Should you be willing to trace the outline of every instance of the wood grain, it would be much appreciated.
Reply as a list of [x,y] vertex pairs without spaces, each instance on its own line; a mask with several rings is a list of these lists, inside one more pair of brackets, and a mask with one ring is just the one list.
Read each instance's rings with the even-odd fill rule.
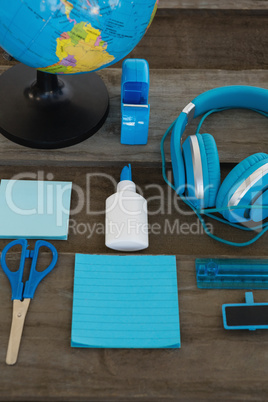
[[[39,286],[29,309],[25,325],[18,362],[15,367],[8,367],[4,363],[11,316],[11,305],[9,284],[1,269],[0,274],[1,331],[0,336],[0,400],[5,401],[127,401],[215,401],[215,393],[218,401],[262,401],[266,399],[268,388],[266,370],[268,363],[268,355],[264,351],[268,345],[267,331],[225,331],[222,324],[221,307],[222,303],[240,303],[244,301],[244,292],[232,290],[197,290],[196,285],[194,260],[177,258],[181,334],[182,344],[181,349],[137,350],[119,349],[79,349],[70,347],[74,256],[69,254],[60,254],[57,266]],[[255,302],[267,302],[267,291],[255,291]],[[10,258],[18,263],[20,256],[14,252]]]
[[[205,235],[204,230],[195,215],[180,201],[173,191],[165,184],[160,167],[151,166],[141,167],[137,163],[132,162],[133,179],[137,186],[139,191],[148,201],[150,233],[149,238],[149,248],[141,252],[141,254],[175,254],[183,258],[187,256],[209,256],[264,257],[268,254],[266,245],[267,241],[267,234],[250,247],[235,248],[219,243]],[[105,222],[105,199],[116,191],[116,187],[123,165],[102,167],[49,167],[40,165],[38,167],[24,166],[0,166],[0,179],[14,179],[19,177],[23,179],[46,179],[60,181],[73,181],[73,186],[68,240],[53,242],[58,250],[65,253],[94,253],[98,254],[109,253],[117,254],[105,246],[104,226]],[[213,233],[231,241],[244,242],[252,238],[257,232],[249,233],[209,220],[207,221],[212,227]],[[234,165],[222,165],[222,180]],[[0,242],[0,251],[11,240],[3,239]],[[36,241],[30,241],[31,246]]]
[[[252,69],[267,69],[268,63],[267,47],[268,27],[268,10],[242,10],[192,9],[170,8],[160,8],[149,30],[139,44],[127,57],[146,58],[151,68],[208,69],[233,69],[237,70]],[[8,63],[2,58],[0,52],[0,64],[14,64],[15,62]],[[122,61],[113,67],[121,67]],[[221,1],[222,5],[231,1]],[[267,1],[261,2],[267,5]],[[161,3],[165,4],[165,0]],[[254,1],[251,3],[259,3]]]
[[200,10],[164,9],[155,19],[146,35],[129,56],[147,58],[151,68],[206,69],[233,69],[238,70],[267,68],[268,63],[267,46],[268,22],[268,11],[258,11],[216,10]]
[[[142,168],[133,163],[133,177],[141,192],[148,200],[150,231],[150,247],[139,254],[176,254],[177,259],[182,349],[142,350],[80,349],[70,348],[74,259],[75,252],[98,254],[117,254],[105,247],[103,228],[105,199],[114,192],[114,181],[117,182],[122,166],[105,168],[81,167],[13,166],[0,166],[0,178],[10,179],[19,174],[34,178],[48,178],[73,181],[71,226],[68,241],[52,241],[60,253],[57,266],[39,286],[29,309],[25,323],[18,361],[12,369],[5,364],[12,311],[10,284],[0,268],[0,320],[1,324],[0,339],[0,401],[7,401],[136,401],[214,401],[216,392],[218,401],[264,401],[268,391],[266,371],[268,356],[264,351],[268,344],[267,331],[248,332],[225,331],[222,324],[221,307],[222,303],[239,303],[244,301],[244,291],[210,290],[196,290],[194,259],[201,256],[234,257],[267,257],[267,235],[250,247],[237,249],[217,243],[203,234],[195,217],[179,213],[178,209],[190,212],[174,199],[174,193],[164,184],[160,169],[153,167]],[[234,241],[246,240],[240,232],[215,224],[214,232]],[[8,254],[8,266],[12,269],[18,267],[19,259],[18,248]],[[44,252],[39,260],[37,269],[47,266],[52,258]],[[256,302],[267,302],[267,291],[254,291]],[[226,175],[232,166],[222,166],[222,178]],[[0,250],[10,241],[0,240]],[[35,241],[31,239],[30,246],[34,245]]]
[[268,0],[235,0],[237,1],[227,0],[222,1],[220,0],[164,0],[160,0],[159,5],[159,10],[168,9],[206,9],[229,10],[268,10]]
[[[14,367],[8,367],[5,362],[12,312],[10,284],[0,268],[0,401],[92,401],[96,402],[165,401],[215,401],[215,394],[218,401],[266,401],[268,391],[267,373],[268,355],[265,351],[268,343],[267,331],[225,331],[222,324],[221,307],[222,303],[240,303],[244,301],[244,291],[197,290],[194,261],[196,257],[222,257],[267,258],[267,234],[251,247],[236,249],[216,242],[206,236],[197,220],[166,185],[162,179],[159,146],[162,135],[184,106],[201,92],[218,86],[240,84],[268,87],[267,30],[268,25],[267,0],[224,1],[210,0],[161,0],[158,14],[147,34],[130,56],[148,58],[151,70],[151,88],[150,92],[151,114],[148,146],[133,147],[120,145],[120,65],[100,72],[110,92],[111,112],[104,126],[95,136],[80,144],[66,149],[49,151],[28,149],[17,145],[0,136],[0,179],[23,178],[34,178],[73,181],[73,186],[69,237],[67,241],[52,242],[59,251],[58,265],[39,286],[27,314],[18,361]],[[114,192],[123,164],[130,162],[133,168],[133,178],[141,192],[148,201],[150,232],[150,247],[139,254],[176,254],[177,261],[182,348],[178,350],[77,349],[70,347],[74,261],[75,253],[117,254],[104,246],[104,211],[105,199]],[[215,137],[220,155],[222,180],[236,163],[254,152],[268,152],[267,119],[248,111],[229,111],[212,116],[205,122],[202,132],[210,132]],[[248,240],[251,236],[211,221],[214,233],[230,240],[239,242]],[[14,268],[19,266],[18,248],[8,255],[8,265]],[[267,291],[254,291],[255,302],[267,302]],[[48,266],[50,256],[43,253],[40,261]],[[193,122],[187,130],[187,134],[194,132],[197,122]],[[1,249],[11,240],[0,240]],[[4,72],[8,66],[0,66],[0,72]],[[36,241],[30,240],[31,248]]]
[[[44,163],[73,166],[78,165],[103,165],[134,161],[145,165],[153,162],[159,164],[161,159],[160,150],[160,142],[165,131],[183,108],[187,104],[199,94],[214,87],[239,84],[259,86],[268,88],[268,74],[266,70],[239,71],[205,70],[151,70],[150,81],[150,100],[151,107],[149,137],[148,144],[144,146],[129,146],[120,144],[120,114],[121,69],[107,69],[100,72],[108,88],[110,96],[110,114],[105,124],[97,134],[80,144],[60,150],[34,150],[13,143],[1,135],[0,140],[0,159],[2,164],[12,164],[23,165]],[[202,132],[210,132],[216,140],[222,162],[238,162],[253,153],[268,150],[267,124],[266,118],[249,111],[229,111],[210,116],[205,123]],[[193,134],[196,126],[195,120],[186,131]],[[0,71],[4,71],[6,67],[1,67]]]

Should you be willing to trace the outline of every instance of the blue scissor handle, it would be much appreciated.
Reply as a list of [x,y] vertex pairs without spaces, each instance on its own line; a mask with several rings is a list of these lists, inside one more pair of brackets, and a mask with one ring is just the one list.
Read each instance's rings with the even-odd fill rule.
[[[17,299],[22,301],[23,293],[23,288],[24,286],[22,281],[25,262],[25,260],[30,254],[29,250],[27,250],[28,244],[26,239],[19,239],[11,242],[4,248],[1,254],[1,265],[3,270],[8,278],[10,282],[12,293],[12,300]],[[20,262],[19,269],[15,272],[10,271],[6,263],[6,255],[10,248],[16,245],[21,245],[22,247],[21,257]]]
[[[32,257],[32,261],[29,278],[25,285],[23,296],[25,298],[33,298],[36,289],[38,285],[42,280],[45,276],[49,274],[55,266],[58,258],[58,254],[56,249],[51,243],[42,240],[38,240],[35,245],[34,250],[30,252],[30,257]],[[52,260],[50,264],[46,269],[41,272],[37,271],[36,268],[37,261],[39,250],[42,245],[50,249],[52,253]]]
[[[19,239],[11,242],[3,249],[1,256],[1,265],[10,282],[11,286],[12,294],[12,300],[21,300],[24,298],[33,298],[36,289],[38,285],[41,281],[55,266],[58,258],[58,254],[56,248],[50,243],[46,241],[40,240],[36,241],[35,247],[33,251],[27,250],[28,244],[26,239]],[[16,272],[12,272],[7,266],[6,261],[6,255],[9,250],[16,245],[21,245],[22,249],[20,263],[19,268]],[[37,258],[38,258],[39,250],[42,246],[46,247],[50,249],[52,253],[52,260],[50,264],[44,271],[40,272],[36,270]],[[25,289],[22,281],[25,262],[25,259],[31,257],[32,260],[29,278],[25,285]]]

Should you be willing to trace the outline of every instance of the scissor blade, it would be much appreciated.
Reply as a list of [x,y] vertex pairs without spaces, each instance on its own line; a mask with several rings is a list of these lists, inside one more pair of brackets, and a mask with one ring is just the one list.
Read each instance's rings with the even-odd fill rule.
[[21,340],[24,324],[25,319],[31,299],[27,298],[22,301],[18,300],[13,300],[13,314],[10,334],[7,353],[6,358],[6,364],[10,365],[14,365],[16,363],[18,355]]

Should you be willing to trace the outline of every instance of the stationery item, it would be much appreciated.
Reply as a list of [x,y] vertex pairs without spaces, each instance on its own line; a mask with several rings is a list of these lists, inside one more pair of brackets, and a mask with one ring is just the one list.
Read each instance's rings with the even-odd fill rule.
[[260,259],[195,259],[196,270],[197,286],[201,289],[268,289],[268,260]]
[[136,187],[132,179],[131,166],[130,164],[124,167],[121,173],[120,180],[117,186],[117,192],[106,199],[106,219],[105,242],[106,246],[112,249],[120,251],[136,251],[148,248],[149,242],[147,208],[147,202],[140,194],[136,193]]
[[90,255],[76,254],[75,263],[73,306],[71,346],[89,348],[180,348],[180,332],[176,265],[176,256],[140,256]]
[[143,59],[127,59],[123,62],[122,69],[121,92],[121,111],[122,115],[121,134],[121,143],[129,145],[143,145],[147,144],[148,138],[150,107],[148,103],[149,87],[149,65],[147,61]]
[[268,303],[254,303],[253,294],[252,292],[245,292],[245,299],[246,303],[238,304],[225,304],[222,306],[223,322],[224,328],[228,330],[241,330],[245,329],[249,330],[264,329],[268,329]]
[[[268,154],[261,152],[249,156],[238,164],[221,183],[220,164],[217,146],[213,136],[207,133],[200,134],[200,130],[204,121],[210,114],[224,111],[228,109],[242,108],[252,110],[268,118],[268,90],[263,88],[235,85],[215,88],[200,94],[184,108],[178,118],[173,122],[164,135],[161,142],[162,166],[164,179],[168,185],[172,187],[183,201],[194,211],[201,222],[206,234],[215,240],[233,246],[248,246],[261,237],[268,230],[267,223],[263,221],[268,217]],[[253,233],[254,237],[250,240],[239,243],[223,239],[211,232],[205,221],[206,216],[238,229],[244,229]],[[164,141],[172,131],[170,145],[171,157],[174,185],[166,178],[165,166]],[[182,144],[182,138],[187,126],[194,119],[203,115],[197,128],[195,135],[189,135]],[[222,217],[213,215],[218,212]],[[256,228],[261,230],[256,232]],[[257,226],[254,222],[258,222]]]
[[[46,275],[55,267],[58,256],[57,251],[53,245],[43,240],[38,240],[33,251],[28,250],[27,239],[20,239],[10,242],[3,250],[1,256],[1,264],[2,268],[10,282],[12,292],[13,308],[13,315],[10,335],[6,359],[7,365],[12,365],[16,363],[20,345],[23,329],[25,319],[29,306],[31,300],[34,296],[37,286]],[[16,272],[10,271],[6,263],[6,254],[14,245],[22,245],[22,250],[19,268]],[[51,250],[52,254],[52,260],[49,266],[45,270],[41,271],[36,270],[37,261],[40,247],[45,247]],[[23,283],[23,276],[25,261],[26,258],[32,258],[29,278],[25,285]]]
[[0,238],[29,238],[58,239],[65,240],[68,236],[68,228],[72,182],[44,181],[20,180],[1,180],[0,191]]

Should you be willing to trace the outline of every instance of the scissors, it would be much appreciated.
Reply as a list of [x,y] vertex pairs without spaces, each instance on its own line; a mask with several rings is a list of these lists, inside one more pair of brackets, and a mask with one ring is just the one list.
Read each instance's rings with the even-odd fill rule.
[[[56,248],[51,243],[41,240],[36,241],[34,250],[28,250],[28,244],[26,239],[20,239],[10,242],[3,250],[1,256],[1,265],[3,270],[8,278],[11,285],[13,305],[13,311],[11,328],[7,352],[6,359],[6,364],[11,365],[15,364],[17,360],[23,329],[25,319],[31,299],[33,298],[38,285],[44,277],[50,273],[55,266],[58,258],[58,254]],[[21,245],[22,249],[19,269],[13,273],[7,266],[6,261],[6,254],[14,245]],[[40,247],[44,246],[51,250],[52,254],[52,260],[49,266],[41,272],[36,270],[36,266]],[[28,282],[22,283],[25,261],[26,258],[32,258],[32,260]]]

